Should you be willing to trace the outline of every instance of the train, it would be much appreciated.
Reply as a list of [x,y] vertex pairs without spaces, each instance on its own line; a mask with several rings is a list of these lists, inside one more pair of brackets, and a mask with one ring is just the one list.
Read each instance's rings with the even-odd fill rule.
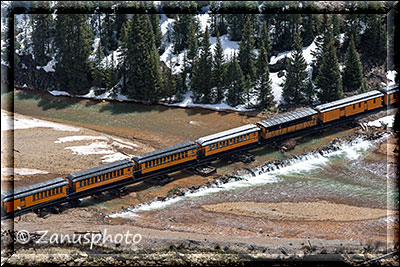
[[394,85],[345,98],[310,108],[306,108],[261,121],[254,124],[249,124],[199,138],[193,142],[186,142],[134,157],[118,161],[50,180],[1,194],[1,216],[21,214],[25,211],[37,211],[42,208],[57,205],[61,203],[74,201],[80,197],[90,196],[106,189],[116,188],[162,173],[182,169],[208,159],[214,159],[225,153],[248,148],[263,144],[267,140],[272,140],[277,137],[284,137],[289,134],[320,126],[327,126],[341,120],[351,118],[357,115],[395,105],[399,102],[399,85]]

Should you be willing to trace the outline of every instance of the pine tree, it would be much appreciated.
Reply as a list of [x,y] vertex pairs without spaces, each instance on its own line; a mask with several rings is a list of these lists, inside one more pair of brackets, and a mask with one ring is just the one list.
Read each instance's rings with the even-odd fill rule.
[[58,14],[55,27],[55,42],[58,52],[56,58],[57,61],[55,75],[59,84],[59,88],[73,94],[79,94],[87,92],[89,85],[90,64],[88,58],[91,52],[93,40],[93,35],[89,28],[87,15],[81,14]]
[[360,21],[359,14],[346,14],[345,17],[345,23],[346,27],[344,43],[343,44],[343,48],[347,50],[347,48],[349,44],[350,37],[353,36],[356,49],[358,50],[360,47],[360,29],[361,31],[360,25]]
[[367,18],[368,18],[365,32],[363,36],[364,40],[364,45],[361,47],[363,48],[362,52],[364,61],[370,64],[381,64],[385,62],[386,58],[386,54],[387,46],[386,42],[387,40],[385,26],[382,20],[381,15],[375,14],[369,14]]
[[271,45],[269,35],[269,31],[266,22],[262,22],[264,23],[262,24],[259,36],[258,45],[258,49],[260,49],[262,45],[264,45],[265,51],[267,54],[268,56],[271,50]]
[[162,35],[160,27],[159,15],[155,6],[153,2],[150,2],[150,4],[149,11],[153,13],[154,14],[149,14],[150,18],[150,23],[151,21],[154,36],[155,40],[155,44],[158,51],[161,51],[162,37]]
[[363,81],[363,75],[362,66],[359,55],[356,50],[353,37],[351,36],[349,45],[346,54],[345,62],[345,66],[343,74],[343,90],[347,92],[358,90],[361,88]]
[[327,15],[324,15],[323,19],[323,23],[321,23],[321,27],[320,29],[323,33],[320,35],[316,37],[316,44],[317,48],[316,50],[311,52],[314,58],[312,62],[313,71],[312,74],[312,79],[316,79],[320,69],[320,67],[322,64],[324,54],[328,47],[328,44],[332,41],[334,41],[333,34],[332,30],[333,32],[332,26],[329,19]]
[[306,82],[308,75],[306,71],[307,65],[305,60],[302,54],[302,41],[299,32],[296,32],[293,45],[292,46],[293,51],[291,57],[288,61],[287,70],[285,80],[283,84],[282,93],[284,99],[288,104],[293,103],[298,104],[303,102],[303,93]]
[[195,59],[193,68],[192,73],[191,86],[194,96],[194,101],[202,103],[210,103],[212,99],[211,93],[212,83],[212,56],[210,48],[209,36],[208,27],[207,27],[204,33],[201,44],[200,48],[200,52],[199,57]]
[[242,37],[242,31],[245,26],[244,27],[246,17],[245,14],[227,14],[226,17],[228,25],[229,25],[228,30],[229,36],[231,41],[240,41]]
[[195,35],[197,31],[197,24],[193,14],[178,14],[180,15],[176,15],[176,19],[174,24],[173,27],[174,31],[173,35],[174,39],[174,52],[176,53],[188,47],[188,41],[189,37]]
[[306,82],[305,87],[303,91],[304,96],[305,100],[308,105],[312,105],[313,101],[314,98],[316,93],[314,87],[313,83],[311,78],[308,78]]
[[162,76],[162,87],[160,91],[159,97],[164,98],[170,97],[176,93],[176,80],[174,74],[173,76],[174,65],[172,62],[171,57],[169,61],[170,68],[166,67],[163,69]]
[[224,56],[220,38],[218,33],[217,35],[216,42],[216,44],[214,50],[213,62],[212,77],[212,86],[216,88],[215,103],[220,103],[224,96],[223,94],[224,86],[223,81],[225,73],[224,60]]
[[316,27],[314,23],[316,23],[315,22],[312,17],[312,16],[316,16],[313,14],[309,15],[308,15],[306,19],[303,20],[303,26],[301,34],[302,39],[305,46],[307,46],[311,44],[315,37],[315,29]]
[[252,78],[256,77],[255,76],[254,61],[254,55],[252,51],[253,51],[254,47],[254,39],[253,26],[252,26],[250,18],[248,17],[245,24],[242,35],[242,38],[239,45],[239,60],[242,71],[245,76],[249,75]]
[[255,85],[255,90],[257,94],[257,99],[260,104],[263,108],[268,108],[271,104],[273,99],[272,94],[271,81],[269,77],[268,58],[267,52],[264,44],[262,39],[257,60],[257,79]]
[[252,91],[250,90],[253,88],[254,84],[249,74],[245,78],[244,84],[244,88],[242,98],[243,98],[241,102],[247,104],[247,106],[248,108],[251,104]]
[[124,30],[124,34],[122,38],[122,42],[123,58],[122,56],[124,70],[123,74],[125,79],[127,93],[131,97],[140,100],[151,101],[158,98],[158,94],[161,89],[161,78],[159,56],[155,43],[152,27],[148,15],[144,14],[133,14]]
[[236,55],[234,55],[230,63],[229,63],[227,75],[226,85],[228,90],[227,97],[227,103],[232,106],[236,106],[242,103],[242,95],[245,89],[245,80]]
[[340,99],[343,93],[342,88],[342,80],[339,69],[338,62],[336,54],[336,47],[335,49],[333,38],[332,38],[328,45],[326,50],[324,53],[321,67],[316,80],[316,85],[320,90],[318,93],[319,100],[324,103]]
[[193,60],[196,56],[198,52],[198,41],[196,33],[197,32],[196,28],[196,24],[192,21],[189,25],[188,27],[187,46],[188,53],[187,54],[188,59],[189,59]]
[[[32,21],[33,29],[32,34],[33,54],[38,65],[42,66],[47,64],[51,57],[52,51],[52,47],[54,31],[54,22],[53,18],[51,14],[32,14]],[[50,9],[50,6],[48,2],[42,2],[43,8]]]
[[223,3],[222,1],[211,1],[210,4],[210,12],[211,10],[210,19],[210,35],[214,37],[218,35],[217,34],[218,32],[221,36],[227,33],[227,28],[226,15],[224,14],[220,14],[220,11],[222,7]]
[[104,56],[104,54],[101,47],[101,40],[96,51],[95,58],[93,64],[92,70],[93,84],[94,86],[99,88],[103,87],[104,83],[103,84],[103,79],[106,78],[105,75],[105,71],[103,68],[102,64],[102,60]]

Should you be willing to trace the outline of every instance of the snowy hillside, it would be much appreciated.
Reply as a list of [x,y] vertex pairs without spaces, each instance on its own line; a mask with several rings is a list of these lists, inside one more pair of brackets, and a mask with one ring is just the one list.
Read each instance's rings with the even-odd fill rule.
[[[184,67],[184,50],[175,55],[174,30],[175,19],[169,17],[165,14],[160,14],[159,19],[162,40],[160,60],[166,66],[171,69],[173,74],[178,74],[182,72]],[[185,82],[187,91],[181,94],[183,97],[181,102],[170,104],[171,106],[188,107],[202,107],[217,110],[228,110],[245,111],[255,103],[255,96],[248,97],[251,100],[244,100],[244,103],[237,106],[229,106],[223,98],[222,104],[195,104],[193,100],[193,93],[190,87],[190,82],[189,75]],[[29,15],[16,15],[16,29],[17,31],[16,40],[19,45],[16,49],[16,54],[31,54],[33,59],[32,44],[32,24],[28,23],[29,19]],[[121,101],[134,101],[121,93],[121,88],[122,82],[120,76],[112,81],[111,91],[104,88],[97,88],[91,85],[88,93],[82,94],[78,94],[77,97],[91,98],[108,100],[113,99]],[[278,106],[285,103],[282,98],[282,85],[285,80],[286,70],[279,72],[270,72],[270,76],[274,107]],[[96,54],[103,42],[101,42],[99,32],[100,27],[104,20],[105,15],[99,15],[98,19],[88,19],[94,34],[90,52],[89,61],[93,63],[96,57]],[[122,52],[119,41],[101,60],[100,67],[106,69],[112,66],[116,69],[120,66]],[[230,40],[232,36],[225,34],[220,36],[220,39],[224,57],[226,61],[239,54],[239,42]],[[211,29],[210,5],[201,8],[201,13],[194,16],[199,25],[199,32],[196,33],[198,37],[204,32],[206,28]],[[311,65],[314,60],[313,52],[317,50],[316,37],[310,44],[302,49],[302,53],[307,65],[307,72],[310,77],[312,73],[312,67]],[[270,57],[269,66],[278,65],[286,58],[292,58],[292,50],[287,50]],[[47,73],[55,72],[57,61],[55,55],[49,55],[50,60],[42,66],[35,66],[37,70],[43,70]],[[394,83],[395,71],[391,70],[387,72],[386,78],[389,80],[389,85]],[[211,45],[210,49],[213,56],[216,45],[217,37],[210,37],[209,41]],[[69,96],[70,93],[51,89],[50,94],[57,96]],[[269,28],[269,39],[276,35],[276,29],[274,24]],[[344,44],[345,33],[337,35],[340,45]],[[366,31],[366,26],[364,22],[360,21],[360,34]],[[2,18],[2,33],[7,29],[4,23],[4,18]],[[2,39],[2,55],[7,43]],[[161,7],[161,2],[153,2],[157,7]],[[339,70],[343,69],[344,64],[340,61]],[[2,64],[7,66],[9,62],[5,62],[2,56]],[[258,52],[255,48],[252,52],[257,56]],[[248,90],[251,92],[255,91],[254,86]],[[175,95],[166,99],[177,99]],[[56,2],[52,1],[50,5],[54,6]],[[192,63],[189,59],[187,64],[191,65]],[[22,69],[26,68],[22,63]],[[258,8],[262,8],[261,4]]]

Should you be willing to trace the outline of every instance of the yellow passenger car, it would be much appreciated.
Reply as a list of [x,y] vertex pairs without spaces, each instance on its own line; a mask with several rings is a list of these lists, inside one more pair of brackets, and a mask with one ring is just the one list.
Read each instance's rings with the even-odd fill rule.
[[135,163],[135,169],[139,174],[139,175],[151,172],[170,167],[194,160],[196,160],[197,156],[197,145],[193,142],[187,142],[172,146],[159,150],[148,153],[132,158]]
[[70,187],[73,192],[81,192],[87,190],[97,188],[109,184],[128,179],[132,179],[133,171],[134,164],[130,160],[126,159],[103,165],[94,168],[71,174],[66,177],[69,181]]
[[272,118],[258,122],[257,124],[261,129],[261,138],[268,139],[276,136],[280,136],[282,135],[300,130],[317,125],[317,112],[310,108],[304,109],[282,115]]
[[196,142],[198,145],[202,155],[206,157],[215,154],[240,147],[257,142],[258,142],[259,133],[260,129],[255,125],[250,124],[232,129],[197,139]]
[[381,89],[380,90],[384,95],[384,104],[387,105],[392,105],[399,102],[399,86],[398,84],[394,84],[394,85],[389,86]]
[[374,90],[369,92],[352,96],[328,103],[317,106],[315,108],[318,112],[318,116],[320,120],[324,123],[330,122],[344,117],[348,117],[371,110],[376,109],[382,107],[382,99],[384,95],[380,91]]
[[1,195],[1,201],[2,213],[6,214],[27,209],[31,209],[40,208],[44,204],[53,203],[61,200],[66,198],[68,182],[64,178],[59,177],[54,179],[18,189]]

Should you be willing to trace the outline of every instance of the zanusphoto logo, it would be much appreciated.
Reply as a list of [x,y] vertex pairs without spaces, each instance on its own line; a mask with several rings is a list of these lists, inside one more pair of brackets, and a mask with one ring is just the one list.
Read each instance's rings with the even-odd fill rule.
[[140,243],[142,239],[142,235],[138,233],[134,234],[129,232],[129,230],[125,233],[118,233],[114,235],[107,233],[107,229],[104,229],[104,231],[95,233],[91,232],[69,234],[51,233],[50,235],[48,230],[36,231],[35,234],[35,238],[33,239],[28,231],[24,230],[18,231],[16,235],[16,241],[21,244],[26,244],[31,241],[37,244],[81,244],[85,245],[90,244],[90,249],[92,249],[94,245],[103,244],[109,242],[114,244],[118,244],[135,245]]

